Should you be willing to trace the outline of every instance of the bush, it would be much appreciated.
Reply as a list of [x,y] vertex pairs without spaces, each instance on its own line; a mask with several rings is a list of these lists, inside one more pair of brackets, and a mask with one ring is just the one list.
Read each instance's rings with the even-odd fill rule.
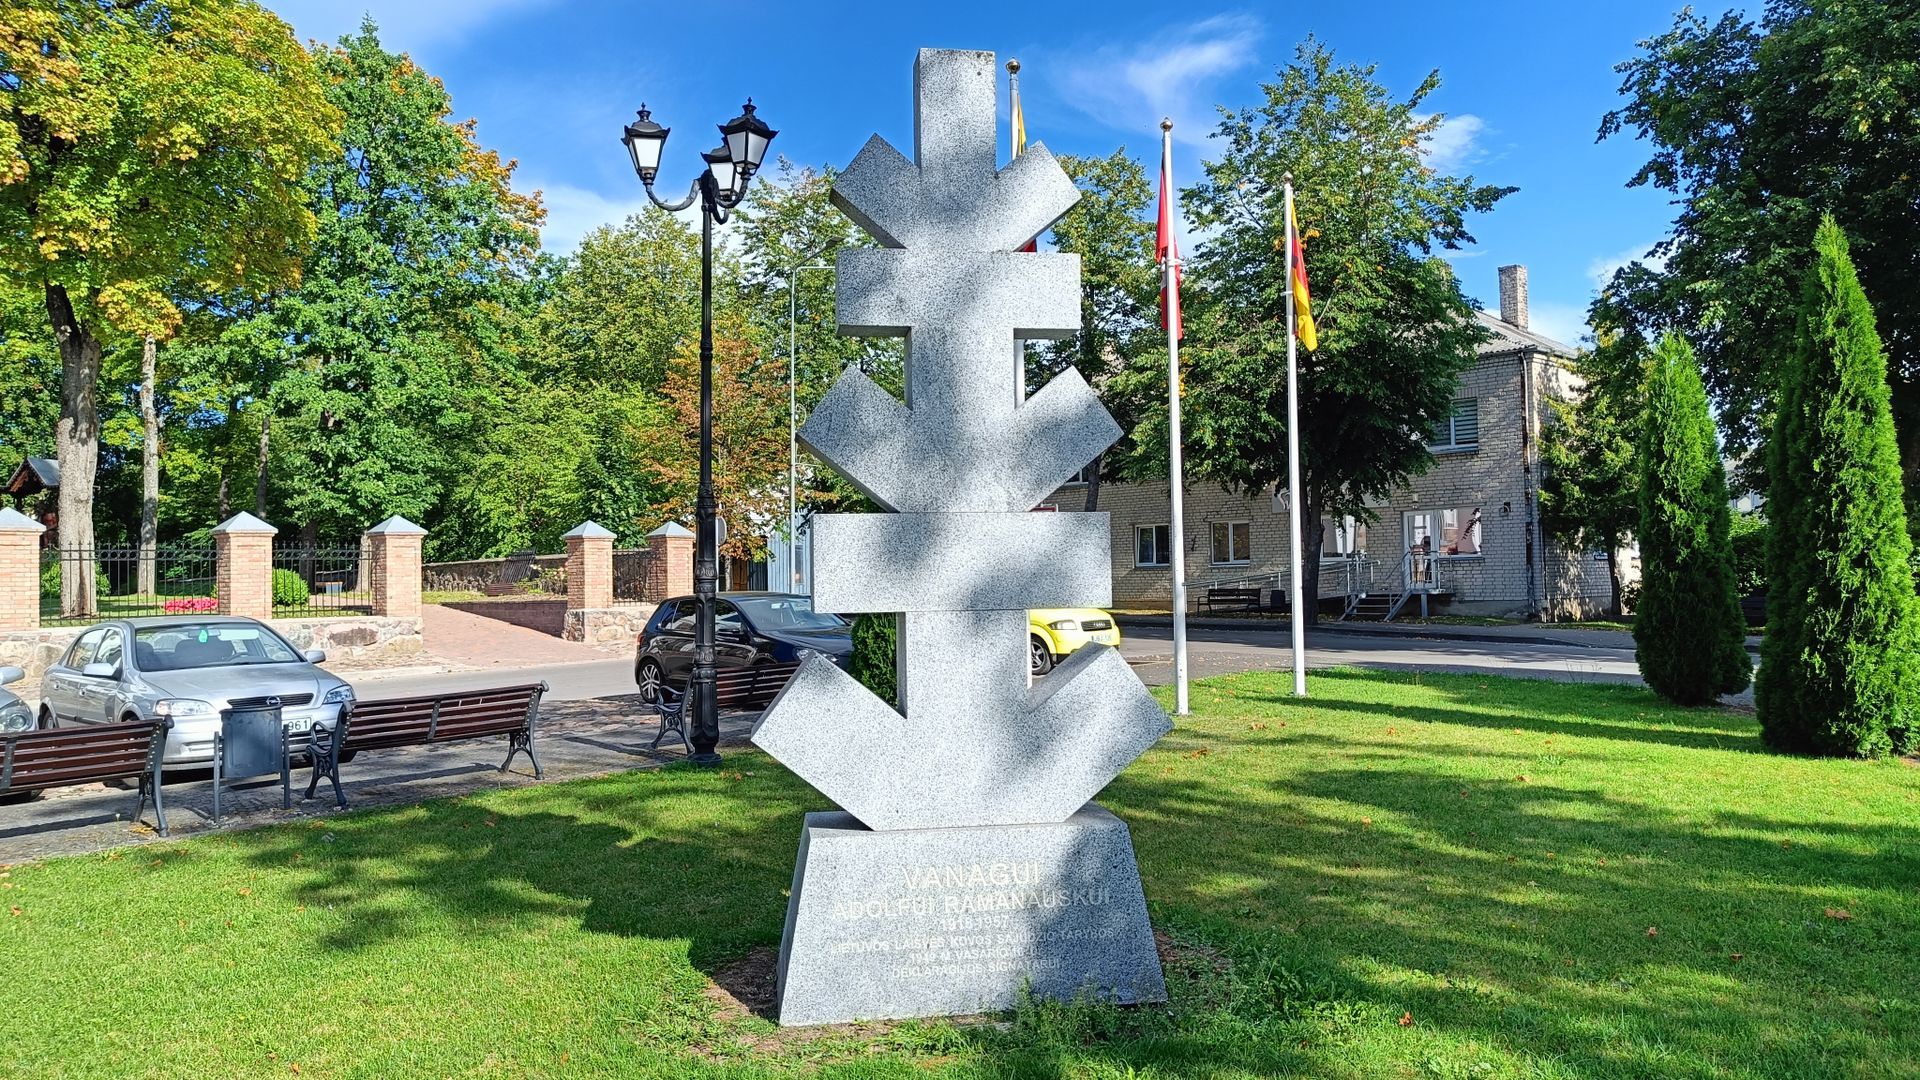
[[1730,536],[1731,518],[1725,472],[1697,360],[1685,340],[1670,332],[1655,349],[1650,366],[1640,453],[1640,538],[1643,572],[1633,630],[1638,668],[1651,689],[1680,705],[1701,705],[1748,687],[1753,667],[1745,649],[1745,624],[1736,593]]
[[1920,691],[1920,605],[1916,604],[1899,454],[1890,403],[1887,362],[1870,305],[1859,283],[1844,235],[1829,215],[1816,231],[1813,261],[1806,274],[1794,348],[1777,377],[1775,424],[1769,438],[1771,544],[1768,619],[1757,704],[1764,739],[1777,749],[1841,756],[1872,756],[1909,751],[1920,739],[1915,697]]
[[897,674],[898,616],[893,614],[862,614],[856,616],[852,629],[853,649],[849,672],[860,682],[879,697],[898,709]]
[[1746,596],[1766,592],[1768,588],[1766,548],[1769,531],[1766,519],[1757,513],[1737,513],[1732,516],[1730,536],[1733,555],[1737,595]]
[[[43,598],[59,600],[62,590],[62,560],[56,557],[47,562],[40,576],[40,593]],[[102,564],[95,563],[94,588],[96,598],[104,598],[110,595],[111,584]]]
[[275,606],[288,607],[304,606],[309,603],[311,593],[308,584],[297,572],[286,569],[275,569],[272,574],[272,601]]

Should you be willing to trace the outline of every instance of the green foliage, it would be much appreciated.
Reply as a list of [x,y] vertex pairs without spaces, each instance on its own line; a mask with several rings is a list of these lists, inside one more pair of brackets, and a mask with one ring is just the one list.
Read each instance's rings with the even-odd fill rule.
[[[62,559],[50,558],[46,562],[39,577],[40,596],[47,599],[59,599],[62,594]],[[111,585],[104,567],[96,562],[94,576],[94,589],[96,597],[105,598],[111,594]]]
[[511,191],[510,166],[477,144],[472,124],[453,122],[447,89],[405,57],[384,49],[369,22],[337,47],[316,49],[313,61],[328,81],[327,98],[345,115],[344,154],[313,169],[306,182],[318,229],[302,284],[226,332],[272,359],[264,392],[275,419],[273,438],[284,457],[277,463],[300,479],[281,490],[286,517],[323,533],[352,533],[395,512],[434,528],[447,490],[467,472],[467,454],[497,402],[488,392],[516,362],[512,306],[521,301],[537,242],[538,201]]
[[1086,509],[1096,510],[1101,473],[1128,476],[1153,469],[1153,454],[1142,455],[1132,434],[1142,419],[1164,410],[1166,391],[1164,336],[1158,325],[1157,303],[1159,280],[1154,254],[1153,192],[1144,169],[1122,147],[1106,157],[1061,157],[1061,165],[1074,179],[1082,198],[1051,230],[1056,249],[1081,259],[1081,325],[1078,333],[1061,341],[1046,343],[1028,354],[1028,387],[1035,391],[1057,372],[1072,367],[1095,389],[1124,432],[1121,443],[1098,457]]
[[298,275],[300,250],[315,228],[300,187],[310,163],[330,151],[340,114],[322,95],[322,80],[284,21],[250,0],[205,0],[187,4],[142,0],[103,4],[81,0],[11,0],[0,14],[0,265],[41,287],[63,289],[91,334],[110,325],[131,333],[167,333],[178,321],[177,295],[235,289],[254,294]]
[[1713,20],[1683,8],[1668,32],[1640,42],[1640,54],[1619,66],[1626,104],[1605,116],[1601,137],[1627,132],[1648,142],[1651,156],[1630,182],[1670,192],[1680,207],[1671,238],[1656,247],[1657,267],[1631,266],[1616,275],[1595,307],[1595,325],[1684,328],[1699,353],[1733,456],[1757,465],[1776,373],[1796,324],[1797,286],[1812,256],[1809,242],[1821,212],[1830,210],[1853,239],[1860,283],[1876,311],[1888,352],[1894,420],[1909,473],[1920,466],[1920,261],[1912,257],[1920,247],[1920,140],[1919,6],[1909,3],[1770,2],[1757,22],[1738,9]]
[[1767,548],[1770,531],[1768,519],[1759,512],[1733,513],[1731,519],[1730,540],[1734,563],[1736,593],[1743,597],[1767,592]]
[[272,571],[271,580],[272,603],[278,607],[303,607],[310,601],[310,588],[300,574],[290,569],[277,568]]
[[1778,749],[1831,755],[1872,756],[1908,750],[1916,743],[1915,699],[1920,687],[1920,614],[1914,593],[1912,557],[1884,353],[1871,306],[1853,267],[1846,237],[1832,217],[1825,217],[1814,236],[1815,261],[1804,275],[1802,304],[1793,351],[1782,366],[1769,449],[1771,470],[1768,627],[1757,702],[1765,739]]
[[1639,524],[1638,474],[1639,386],[1625,393],[1625,381],[1617,377],[1619,365],[1632,364],[1636,377],[1642,366],[1634,351],[1603,346],[1578,358],[1574,369],[1585,386],[1580,396],[1571,402],[1549,395],[1547,399],[1555,420],[1543,433],[1541,450],[1542,474],[1539,502],[1541,527],[1547,536],[1572,548],[1601,550],[1608,554],[1612,614],[1622,611],[1621,585],[1614,562],[1616,554]]
[[[1472,242],[1465,217],[1489,210],[1511,190],[1435,173],[1423,148],[1444,118],[1424,111],[1439,75],[1425,77],[1405,100],[1393,100],[1371,66],[1336,65],[1331,50],[1310,39],[1251,109],[1222,111],[1220,160],[1205,163],[1206,179],[1185,194],[1192,223],[1202,236],[1189,281],[1186,398],[1189,446],[1195,471],[1244,493],[1270,492],[1287,477],[1285,368],[1288,340],[1283,259],[1282,173],[1293,173],[1320,346],[1316,353],[1299,350],[1304,519],[1349,515],[1372,521],[1366,500],[1400,486],[1432,463],[1424,442],[1437,421],[1449,414],[1458,379],[1488,336],[1445,262],[1433,253]],[[1307,592],[1317,589],[1319,529],[1307,529]]]
[[1748,687],[1753,669],[1744,647],[1745,629],[1735,590],[1727,483],[1705,392],[1693,354],[1683,338],[1669,333],[1653,351],[1647,381],[1639,490],[1642,587],[1634,624],[1636,658],[1643,678],[1654,691],[1681,705],[1701,705]]
[[620,387],[635,391],[658,391],[670,360],[699,335],[700,247],[698,231],[673,214],[651,206],[616,225],[603,226],[587,234],[555,280],[540,313],[541,328],[551,350],[539,366],[544,377],[578,384]]
[[851,675],[874,694],[897,708],[899,704],[897,681],[898,616],[893,614],[860,614],[855,616],[852,629],[853,651],[849,669]]

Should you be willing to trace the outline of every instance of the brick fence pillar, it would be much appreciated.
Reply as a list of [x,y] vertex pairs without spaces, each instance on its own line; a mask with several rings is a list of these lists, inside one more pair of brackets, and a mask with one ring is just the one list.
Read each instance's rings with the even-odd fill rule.
[[16,510],[0,508],[0,629],[33,629],[39,626],[40,537],[45,530],[44,526]]
[[372,615],[412,619],[421,616],[423,577],[422,548],[426,530],[395,514],[364,534],[371,567]]
[[219,613],[265,619],[272,616],[272,570],[273,540],[278,531],[275,527],[249,513],[241,512],[213,529],[216,554],[216,591]]
[[655,603],[693,593],[694,534],[679,524],[669,521],[651,532],[646,537],[652,557],[647,568],[647,599]]
[[563,536],[567,546],[567,610],[598,610],[611,607],[613,599],[613,568],[612,553],[615,534],[591,521],[587,521]]

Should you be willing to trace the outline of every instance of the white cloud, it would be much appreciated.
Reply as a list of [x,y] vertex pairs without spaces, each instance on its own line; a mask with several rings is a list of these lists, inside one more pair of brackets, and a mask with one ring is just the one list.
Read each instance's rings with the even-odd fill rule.
[[1653,246],[1651,242],[1626,249],[1614,255],[1593,258],[1588,264],[1587,275],[1596,290],[1604,288],[1612,278],[1615,272],[1636,261],[1640,262],[1656,272],[1664,270],[1666,263],[1665,257],[1650,257],[1649,252]]
[[[572,253],[584,236],[603,225],[616,225],[641,212],[651,203],[636,181],[631,197],[614,197],[564,182],[542,183],[529,181],[516,185],[523,190],[539,190],[548,214],[542,230],[542,247],[549,253],[564,255]],[[700,224],[700,211],[697,204],[674,215],[696,230]],[[724,223],[716,229],[716,245],[724,247],[733,239],[730,227]]]
[[1485,154],[1479,141],[1486,128],[1485,121],[1472,113],[1445,116],[1438,127],[1428,135],[1424,148],[1429,166],[1443,174],[1451,173],[1475,162]]
[[1586,308],[1579,305],[1531,299],[1528,306],[1529,329],[1565,344],[1578,346],[1589,334]]
[[335,0],[277,0],[270,5],[280,17],[291,25],[300,37],[330,42],[357,30],[364,15],[370,15],[378,25],[382,42],[395,51],[407,51],[433,44],[458,41],[477,28],[510,15],[547,6],[553,0],[361,0],[360,4]]
[[545,185],[531,184],[541,190],[548,213],[542,232],[544,250],[557,254],[570,253],[587,233],[602,225],[618,223],[649,205],[645,192],[636,189],[631,197],[611,197],[570,184],[555,183]]
[[1227,13],[1166,30],[1142,43],[1125,46],[1108,46],[1058,58],[1049,68],[1061,89],[1061,96],[1103,123],[1122,131],[1154,131],[1163,116],[1174,120],[1174,137],[1186,143],[1201,144],[1214,129],[1213,95],[1207,89],[1213,81],[1258,62],[1257,45],[1265,30],[1261,21],[1251,15]]

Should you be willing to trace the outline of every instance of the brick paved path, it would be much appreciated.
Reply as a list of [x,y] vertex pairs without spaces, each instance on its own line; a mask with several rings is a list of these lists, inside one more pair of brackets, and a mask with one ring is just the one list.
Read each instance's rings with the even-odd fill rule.
[[[581,643],[567,641],[547,633],[443,605],[431,604],[423,606],[423,642],[428,654],[478,668],[501,667],[523,667],[579,661],[605,660],[610,653]],[[618,651],[631,655],[632,643],[623,643]]]
[[[658,766],[684,756],[678,740],[664,741],[658,752],[647,749],[659,728],[655,714],[635,696],[543,703],[536,745],[548,782]],[[138,802],[136,784],[129,782],[58,789],[24,801],[0,801],[0,864],[99,851],[116,846],[161,840],[150,827],[126,821]],[[442,745],[370,752],[341,767],[343,786],[351,808],[415,803],[425,799],[535,783],[524,755],[517,757],[511,773],[497,771],[507,749],[503,738],[488,738]],[[305,772],[296,773],[294,809],[282,812],[278,776],[229,787],[222,797],[223,820],[218,827],[211,822],[212,786],[209,773],[201,770],[165,784],[164,793],[172,840],[204,833],[337,813],[325,782],[313,800],[300,801]],[[743,745],[756,714],[742,713],[722,717],[722,745]]]

